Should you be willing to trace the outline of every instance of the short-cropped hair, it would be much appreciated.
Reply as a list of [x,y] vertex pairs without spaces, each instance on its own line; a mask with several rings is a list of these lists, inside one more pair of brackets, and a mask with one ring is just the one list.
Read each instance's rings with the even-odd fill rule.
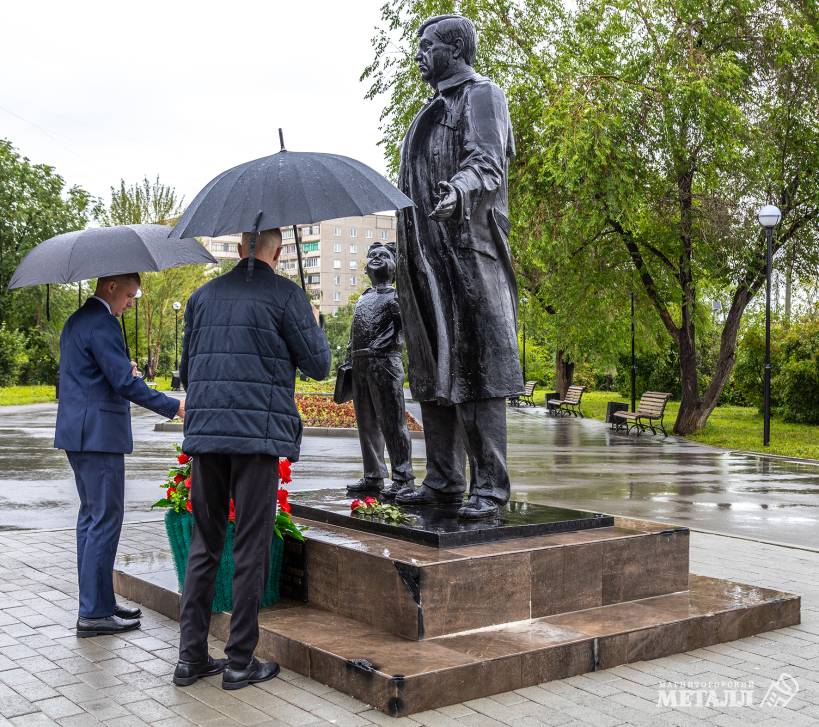
[[461,39],[463,44],[463,57],[468,66],[473,64],[477,46],[477,33],[474,25],[471,20],[463,16],[450,14],[431,17],[424,21],[418,31],[418,37],[422,36],[428,26],[435,25],[434,33],[444,44],[455,45],[456,39]]
[[106,276],[102,276],[98,278],[97,285],[104,285],[110,281],[121,282],[130,281],[135,282],[139,285],[141,285],[141,278],[138,272],[131,272],[133,273],[128,273]]
[[395,261],[396,255],[396,248],[395,243],[373,242],[369,247],[367,253],[368,258],[376,249],[383,248],[387,250]]
[[[272,228],[266,230],[260,231],[257,236],[256,243],[256,249],[267,249],[274,251],[282,244],[282,235],[279,228]],[[252,236],[252,232],[244,232],[242,235],[242,245],[248,245]]]

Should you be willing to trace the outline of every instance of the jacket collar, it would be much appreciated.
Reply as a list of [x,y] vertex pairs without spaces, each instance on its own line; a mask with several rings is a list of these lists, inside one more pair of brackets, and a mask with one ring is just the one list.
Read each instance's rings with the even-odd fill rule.
[[464,69],[450,77],[441,81],[437,85],[437,92],[439,94],[461,85],[468,81],[476,81],[485,78],[474,71],[473,67],[467,66]]

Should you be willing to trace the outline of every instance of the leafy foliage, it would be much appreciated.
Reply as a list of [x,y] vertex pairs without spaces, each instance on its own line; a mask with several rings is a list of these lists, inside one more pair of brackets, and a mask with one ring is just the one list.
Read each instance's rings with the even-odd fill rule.
[[[471,17],[481,34],[476,68],[505,88],[519,151],[510,173],[511,241],[522,290],[542,313],[545,338],[578,361],[592,356],[613,363],[628,341],[628,292],[637,293],[638,339],[647,352],[666,349],[668,339],[679,355],[682,401],[675,430],[686,433],[704,425],[731,373],[741,316],[764,282],[764,239],[752,214],[759,203],[774,199],[784,214],[775,245],[799,270],[815,270],[819,260],[819,39],[809,4],[791,0],[715,4],[666,0],[580,1],[571,11],[544,0],[447,2],[428,0],[391,0],[385,4],[375,40],[375,60],[363,73],[371,81],[370,97],[387,94],[382,139],[395,172],[399,141],[426,94],[413,63],[415,30],[425,16],[456,11]],[[702,381],[697,334],[714,296],[728,303],[711,376]]]

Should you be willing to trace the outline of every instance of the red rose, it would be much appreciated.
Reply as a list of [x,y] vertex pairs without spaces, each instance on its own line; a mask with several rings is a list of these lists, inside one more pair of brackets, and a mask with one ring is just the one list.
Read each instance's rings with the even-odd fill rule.
[[187,477],[189,478],[185,479],[185,484],[186,488],[190,489],[191,487],[191,477]]
[[351,510],[354,511],[360,507],[362,506],[362,502],[358,499],[354,499],[351,503]]
[[175,492],[175,488],[169,487],[166,492],[166,497],[167,499],[171,499],[172,494]]
[[190,500],[189,499],[186,503],[186,508],[188,512],[192,512],[192,504]]
[[183,475],[181,474],[177,474],[174,478],[174,482],[175,484],[179,484],[181,482],[185,479]]
[[183,452],[179,454],[177,459],[179,464],[186,464],[191,459],[188,455]]
[[277,498],[279,507],[282,511],[289,513],[291,511],[291,507],[288,501],[288,490],[282,488],[278,490]]
[[377,500],[375,498],[371,497],[366,497],[364,501],[364,504],[369,506],[370,505],[377,504]]
[[286,458],[279,460],[279,476],[282,483],[287,484],[292,481],[291,472],[291,462]]

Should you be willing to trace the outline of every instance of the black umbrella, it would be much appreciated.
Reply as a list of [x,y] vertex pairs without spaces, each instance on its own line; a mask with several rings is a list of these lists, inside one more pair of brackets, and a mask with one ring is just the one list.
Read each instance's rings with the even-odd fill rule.
[[191,264],[214,263],[218,262],[197,240],[188,238],[174,240],[168,239],[170,227],[150,224],[94,228],[61,234],[39,244],[26,255],[15,271],[9,284],[9,289],[39,284],[63,284],[110,275],[134,272],[156,271]]
[[304,284],[297,224],[309,224],[332,218],[363,215],[412,206],[413,202],[377,172],[362,163],[348,157],[333,154],[286,151],[282,139],[282,150],[278,153],[242,164],[219,174],[200,191],[172,231],[171,237],[198,235],[216,236],[244,232],[252,232],[249,271],[251,275],[256,233],[260,230],[293,226],[296,238],[300,275]]

